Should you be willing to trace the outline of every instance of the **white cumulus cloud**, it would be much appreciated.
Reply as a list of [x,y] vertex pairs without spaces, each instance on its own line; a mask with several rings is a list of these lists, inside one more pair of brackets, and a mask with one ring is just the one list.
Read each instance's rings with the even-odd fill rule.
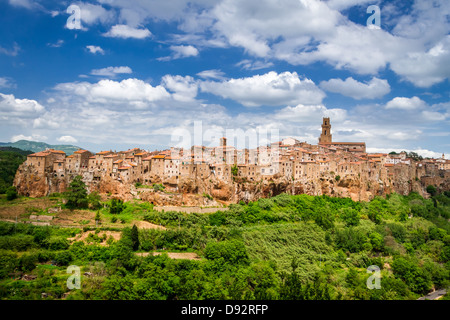
[[113,25],[109,31],[103,34],[106,37],[120,38],[127,39],[127,38],[144,39],[149,37],[152,35],[150,31],[146,28],[142,29],[136,28],[131,27],[127,25]]
[[45,108],[35,100],[27,99],[19,99],[15,98],[12,94],[9,95],[0,93],[0,115],[3,119],[7,119],[15,117],[23,117],[25,118],[34,116],[45,111]]
[[249,107],[255,107],[263,105],[273,106],[305,104],[320,104],[325,96],[322,90],[318,88],[312,80],[306,78],[301,80],[296,72],[285,72],[279,74],[273,71],[262,75],[256,75],[252,77],[233,79],[221,82],[205,81],[201,83],[201,91],[208,92],[226,98],[237,101],[243,105]]
[[104,51],[101,47],[92,45],[87,45],[86,48],[88,49],[90,53],[95,54],[100,53],[98,54],[104,55],[105,52]]
[[59,142],[66,143],[74,143],[78,142],[77,139],[69,135],[64,135],[66,136],[62,136],[57,139]]
[[345,96],[351,97],[357,100],[364,99],[373,99],[382,97],[390,92],[390,86],[387,80],[381,79],[374,77],[368,82],[364,83],[358,81],[352,78],[353,77],[349,77],[345,80],[339,79],[331,79],[327,81],[323,81],[320,83],[320,87],[325,90],[330,92],[339,93]]
[[118,74],[129,74],[133,73],[131,68],[127,66],[123,66],[115,67],[110,66],[105,68],[99,69],[95,69],[91,71],[91,75],[100,76],[110,77],[114,77]]
[[[96,83],[80,82],[66,83],[58,84],[55,89],[67,95],[73,96],[71,95],[77,96],[89,102],[104,103],[104,104],[115,103],[122,103],[127,101],[130,103],[137,102],[139,107],[144,107],[146,103],[166,99],[170,97],[170,95],[163,86],[158,86],[154,87],[150,84],[138,79],[132,78],[121,80],[120,82],[112,80],[101,80]],[[144,103],[143,105],[138,103]]]
[[411,98],[403,97],[397,97],[388,102],[385,107],[387,109],[395,109],[410,110],[414,110],[423,108],[426,104],[424,101],[419,98],[415,96]]
[[174,45],[169,47],[172,52],[173,53],[169,56],[157,58],[157,60],[162,61],[166,61],[183,58],[190,57],[194,57],[198,55],[199,53],[198,49],[191,45]]

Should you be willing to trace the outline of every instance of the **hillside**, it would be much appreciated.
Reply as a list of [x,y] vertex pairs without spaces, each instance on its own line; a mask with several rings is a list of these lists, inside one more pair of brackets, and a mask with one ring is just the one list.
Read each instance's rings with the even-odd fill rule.
[[70,145],[52,145],[42,142],[31,141],[25,140],[20,140],[16,142],[10,142],[6,143],[0,142],[0,147],[12,147],[17,148],[23,150],[28,150],[34,152],[44,151],[45,149],[50,148],[63,151],[67,154],[65,155],[69,155],[81,148],[76,146]]
[[[415,300],[435,290],[445,294],[450,283],[450,193],[446,192],[426,199],[414,192],[406,196],[392,194],[385,198],[378,197],[369,202],[356,202],[348,199],[319,196],[281,194],[272,198],[230,205],[227,210],[213,213],[189,213],[173,211],[156,211],[151,204],[137,200],[123,202],[121,212],[112,211],[113,199],[91,199],[91,208],[69,208],[64,203],[64,196],[57,194],[42,198],[20,197],[11,201],[0,195],[0,300],[39,300],[43,299],[104,300],[387,300]],[[70,290],[67,285],[72,278],[68,266],[79,266],[81,286],[79,290]],[[448,294],[441,299],[450,299]]]

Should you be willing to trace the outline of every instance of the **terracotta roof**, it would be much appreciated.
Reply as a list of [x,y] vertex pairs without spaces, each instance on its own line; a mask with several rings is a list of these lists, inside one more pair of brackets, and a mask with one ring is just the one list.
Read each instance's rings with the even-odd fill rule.
[[74,152],[75,153],[79,154],[84,153],[89,151],[87,150],[83,150],[81,149]]
[[46,151],[40,151],[42,152],[38,152],[33,154],[27,155],[30,157],[44,157],[50,155],[50,152]]
[[150,161],[153,157],[152,156],[148,156],[148,157],[142,159],[142,161]]
[[392,167],[395,165],[393,164],[387,163],[386,162],[385,167]]
[[365,142],[321,142],[320,145],[365,145]]
[[65,153],[65,152],[60,150],[50,149],[46,150],[52,153],[66,154]]
[[113,158],[117,157],[117,155],[111,154],[103,157],[106,158]]
[[112,151],[102,151],[95,154],[100,155],[111,153],[112,153]]
[[135,154],[135,156],[142,156],[146,154],[145,152],[143,152]]
[[167,156],[163,154],[158,154],[160,155],[156,155],[151,158],[155,159],[163,159]]
[[90,159],[95,159],[96,157],[95,156],[91,156],[91,157],[88,158]]
[[127,170],[131,168],[130,166],[122,166],[117,169],[121,170]]
[[114,164],[119,164],[123,162],[123,160],[117,160],[112,163]]

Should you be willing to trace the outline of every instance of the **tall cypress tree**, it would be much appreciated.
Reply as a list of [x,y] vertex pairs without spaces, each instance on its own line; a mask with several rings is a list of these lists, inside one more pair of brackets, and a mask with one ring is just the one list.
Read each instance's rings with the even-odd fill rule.
[[139,239],[138,229],[135,224],[133,226],[131,230],[131,238],[133,245],[133,251],[139,250],[138,249],[140,244]]

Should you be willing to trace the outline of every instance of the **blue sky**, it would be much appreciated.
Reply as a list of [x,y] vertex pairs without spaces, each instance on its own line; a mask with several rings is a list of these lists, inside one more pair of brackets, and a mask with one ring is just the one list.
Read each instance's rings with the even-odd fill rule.
[[[26,139],[56,144],[74,144],[95,152],[108,149],[121,150],[137,146],[152,150],[178,144],[177,133],[193,133],[195,121],[202,124],[204,145],[218,145],[218,138],[232,132],[245,132],[249,130],[277,130],[279,138],[290,137],[317,144],[322,116],[331,116],[334,141],[365,141],[369,152],[407,150],[434,157],[450,153],[450,85],[450,2],[446,0],[427,1],[335,0],[213,0],[181,1],[135,0],[60,1],[0,0],[0,96],[0,141],[6,142]],[[374,14],[366,10],[371,4],[379,7],[380,28],[369,27],[366,20]],[[66,12],[71,4],[76,11]]]

